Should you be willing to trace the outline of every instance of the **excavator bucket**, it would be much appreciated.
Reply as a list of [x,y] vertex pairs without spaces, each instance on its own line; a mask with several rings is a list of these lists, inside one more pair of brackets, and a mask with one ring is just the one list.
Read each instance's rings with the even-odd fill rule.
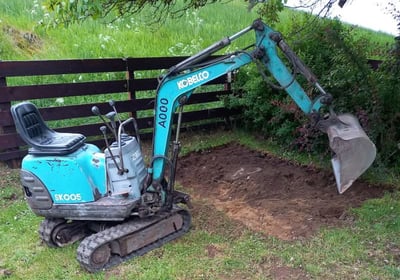
[[374,161],[376,154],[376,148],[373,142],[368,137],[360,125],[356,117],[350,114],[342,114],[334,117],[335,120],[330,123],[326,131],[328,135],[330,148],[334,151],[335,155],[331,160],[337,185],[338,192],[341,194],[346,191],[359,176],[365,172]]

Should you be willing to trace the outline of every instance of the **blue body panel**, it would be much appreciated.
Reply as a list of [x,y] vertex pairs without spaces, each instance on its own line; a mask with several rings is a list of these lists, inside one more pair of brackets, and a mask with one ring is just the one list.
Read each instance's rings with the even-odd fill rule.
[[84,146],[73,153],[63,156],[41,156],[27,155],[22,162],[22,169],[29,171],[38,177],[47,188],[55,204],[66,204],[92,202],[107,194],[107,189],[105,167],[105,161],[104,154],[95,146],[91,144],[85,144]]

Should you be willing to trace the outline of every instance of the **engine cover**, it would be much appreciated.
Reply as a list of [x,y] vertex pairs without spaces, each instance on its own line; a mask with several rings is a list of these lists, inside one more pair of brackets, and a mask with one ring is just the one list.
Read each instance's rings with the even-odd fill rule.
[[[91,144],[86,144],[76,151],[70,154],[62,156],[38,156],[29,154],[23,158],[21,169],[21,182],[25,191],[25,196],[31,200],[37,200],[41,195],[36,196],[37,190],[42,189],[47,191],[53,203],[58,204],[84,203],[96,201],[107,193],[106,186],[104,156],[97,147]],[[36,205],[43,205],[40,203],[35,201]]]

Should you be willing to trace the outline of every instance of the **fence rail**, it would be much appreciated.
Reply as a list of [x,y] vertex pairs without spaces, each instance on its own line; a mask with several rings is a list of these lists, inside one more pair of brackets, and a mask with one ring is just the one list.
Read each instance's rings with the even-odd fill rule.
[[[155,72],[161,73],[162,70],[167,69],[185,59],[187,57],[157,57],[158,58],[94,59],[57,60],[39,61],[0,61],[0,162],[9,162],[20,158],[26,154],[25,144],[16,132],[13,120],[10,113],[10,108],[13,103],[28,100],[41,104],[43,99],[51,99],[101,95],[95,101],[81,102],[66,105],[54,102],[50,105],[38,106],[41,113],[46,121],[55,121],[78,118],[87,118],[92,116],[91,107],[97,105],[102,113],[110,111],[108,102],[112,95],[123,95],[127,98],[117,99],[116,105],[120,113],[127,113],[136,117],[140,128],[149,135],[153,125],[152,115],[140,113],[154,108],[154,97],[158,82]],[[199,121],[217,122],[223,122],[232,112],[223,107],[219,97],[231,93],[230,81],[224,76],[211,82],[202,88],[201,93],[193,94],[188,104],[202,105],[183,114],[183,123],[188,127],[195,124],[197,127]],[[57,131],[82,133],[88,137],[98,136],[100,123],[87,123],[83,120],[80,124],[67,126],[57,127]],[[76,75],[85,75],[84,81],[76,80]],[[93,138],[90,142],[98,144],[100,140]],[[148,96],[149,92],[153,92],[153,96]],[[212,104],[211,108],[206,104]]]

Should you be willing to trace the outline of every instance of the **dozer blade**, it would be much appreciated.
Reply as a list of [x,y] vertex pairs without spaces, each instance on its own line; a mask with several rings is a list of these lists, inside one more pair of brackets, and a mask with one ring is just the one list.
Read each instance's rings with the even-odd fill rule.
[[365,172],[374,161],[376,154],[376,148],[373,142],[368,137],[360,125],[356,117],[350,114],[344,114],[335,116],[328,126],[326,131],[328,135],[330,148],[336,153],[331,160],[337,185],[338,192],[341,194],[346,191],[359,176]]

